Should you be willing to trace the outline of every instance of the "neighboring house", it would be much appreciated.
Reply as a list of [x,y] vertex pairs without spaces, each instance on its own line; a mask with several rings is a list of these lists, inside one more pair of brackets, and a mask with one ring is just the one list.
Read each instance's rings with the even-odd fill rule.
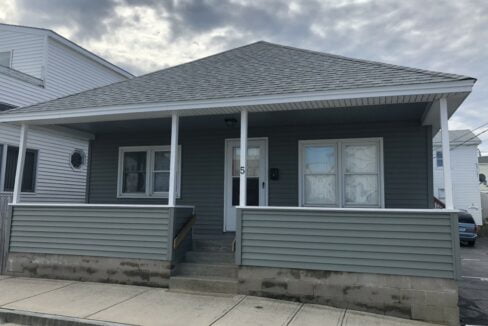
[[[481,204],[479,186],[478,163],[478,145],[481,144],[481,140],[469,130],[450,130],[449,132],[451,155],[451,172],[453,188],[453,199],[455,208],[466,210],[473,216],[478,225],[483,224],[481,213]],[[434,181],[434,194],[440,201],[445,201],[445,193],[443,175],[443,162],[441,144],[441,136],[439,132],[433,139],[433,159]]]
[[[131,74],[49,30],[28,27],[0,24],[0,111],[16,107],[30,105],[131,78]],[[28,142],[22,187],[23,199],[31,201],[53,201],[84,202],[86,191],[86,158],[88,154],[88,142],[90,138],[86,133],[78,132],[64,128],[45,128],[39,127],[32,130],[32,134]],[[12,124],[1,124],[0,129],[0,192],[13,192],[20,132],[20,126]],[[71,163],[71,155],[75,161]],[[77,159],[82,161],[80,165]]]
[[[433,209],[432,136],[442,127],[442,151],[449,153],[448,120],[471,92],[474,78],[355,59],[262,42],[258,42],[212,56],[64,98],[0,113],[0,121],[21,123],[23,136],[29,140],[31,128],[37,125],[58,125],[94,134],[89,165],[88,204],[38,204],[18,199],[19,182],[16,178],[7,273],[18,275],[32,275],[166,286],[171,289],[220,291],[286,298],[398,315],[409,318],[455,324],[459,323],[457,286],[460,270],[457,211],[453,209],[449,169],[445,170],[447,209]],[[21,154],[27,148],[20,142]]]
[[478,157],[479,178],[479,190],[483,193],[488,193],[488,156],[480,156],[482,157]]

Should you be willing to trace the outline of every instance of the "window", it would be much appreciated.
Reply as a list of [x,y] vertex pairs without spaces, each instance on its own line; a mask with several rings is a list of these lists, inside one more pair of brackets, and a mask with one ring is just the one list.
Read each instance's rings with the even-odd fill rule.
[[439,167],[443,167],[443,158],[442,153],[441,151],[437,151],[436,154],[436,166]]
[[369,139],[325,140],[300,141],[299,145],[300,155],[300,205],[305,206],[348,207],[381,207],[383,195],[382,170],[382,144],[381,139]]
[[[37,165],[37,160],[38,152],[35,150],[27,149],[24,164],[23,177],[21,187],[21,192],[35,192],[36,175]],[[14,190],[15,178],[19,151],[18,147],[8,146],[6,156],[3,190],[9,192]]]
[[[167,197],[169,190],[170,150],[170,146],[150,146],[148,147],[120,147],[119,153],[118,197]],[[181,148],[179,147],[177,162],[177,179],[176,188],[177,196],[179,199],[180,179],[180,166]]]
[[443,188],[438,188],[438,198],[441,200],[445,200],[445,189]]
[[0,52],[0,66],[2,66],[10,68],[11,66],[11,61],[12,51],[3,51],[5,52]]

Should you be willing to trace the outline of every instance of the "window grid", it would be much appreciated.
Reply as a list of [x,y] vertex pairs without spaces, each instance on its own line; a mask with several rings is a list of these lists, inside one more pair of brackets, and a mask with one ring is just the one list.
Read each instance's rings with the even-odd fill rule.
[[[381,138],[368,138],[366,139],[348,139],[326,140],[317,140],[299,141],[299,179],[299,200],[301,206],[338,207],[384,207],[383,162],[383,147]],[[337,153],[337,168],[335,174],[318,174],[321,175],[336,175],[336,204],[308,204],[305,195],[305,177],[312,174],[305,172],[305,150],[309,147],[314,147],[329,146],[336,143]],[[346,189],[345,180],[348,175],[372,175],[377,177],[377,182],[378,196],[376,204],[354,204],[350,203],[346,204],[345,193]],[[344,147],[348,145],[376,145],[377,172],[362,172],[358,173],[346,172],[344,153]]]
[[[117,192],[117,197],[122,198],[168,198],[168,191],[154,191],[154,178],[156,173],[168,173],[169,175],[170,170],[160,170],[155,168],[155,153],[160,152],[170,152],[170,146],[133,146],[129,147],[119,147],[119,166]],[[144,171],[145,175],[145,192],[124,192],[123,186],[125,173],[124,158],[125,153],[131,153],[134,152],[146,152],[146,166]],[[180,171],[181,163],[181,146],[178,146],[177,161],[177,170],[176,197],[180,199],[181,177]]]

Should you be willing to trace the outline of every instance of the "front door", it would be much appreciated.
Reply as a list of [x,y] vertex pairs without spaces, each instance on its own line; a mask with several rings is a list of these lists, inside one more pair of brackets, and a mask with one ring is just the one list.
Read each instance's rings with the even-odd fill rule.
[[[267,139],[254,139],[250,138],[248,142],[247,171],[247,206],[267,206]],[[224,231],[236,231],[236,208],[239,204],[240,180],[240,142],[237,138],[236,140],[226,140],[225,157],[224,218]]]

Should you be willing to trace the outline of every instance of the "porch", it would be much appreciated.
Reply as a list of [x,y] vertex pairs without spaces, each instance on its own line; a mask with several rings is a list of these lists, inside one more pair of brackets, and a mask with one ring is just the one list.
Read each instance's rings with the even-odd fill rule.
[[[170,287],[170,289],[243,293],[341,306],[369,304],[366,310],[429,320],[428,312],[418,312],[427,299],[442,295],[450,298],[450,304],[432,308],[441,311],[439,320],[443,321],[456,311],[457,294],[454,280],[458,277],[458,244],[456,212],[450,209],[434,209],[432,190],[432,126],[421,122],[430,110],[440,109],[428,102],[376,106],[269,112],[252,112],[189,116],[173,114],[171,118],[164,118],[64,123],[62,127],[93,134],[88,155],[87,204],[43,204],[23,202],[19,193],[13,207],[8,273],[21,275],[83,279]],[[435,279],[440,285],[426,290],[416,299],[420,285]],[[351,286],[358,289],[354,295],[332,295],[333,291],[346,291]],[[306,183],[308,175],[318,176],[319,182]],[[349,185],[345,180],[350,176],[361,176]],[[393,300],[402,293],[406,293],[405,299]],[[348,148],[361,148],[360,155]],[[28,127],[24,125],[24,137],[28,137]],[[334,182],[323,181],[331,176]],[[306,165],[313,171],[307,174]]]

